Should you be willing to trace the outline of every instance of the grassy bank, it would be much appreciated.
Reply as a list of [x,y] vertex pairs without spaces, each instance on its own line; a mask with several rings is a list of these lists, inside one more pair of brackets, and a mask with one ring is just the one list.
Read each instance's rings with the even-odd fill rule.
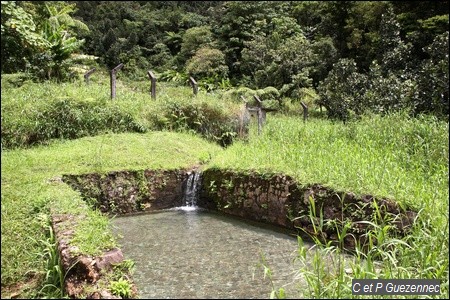
[[25,298],[43,296],[38,293],[46,276],[46,261],[43,257],[47,238],[45,230],[51,207],[55,212],[84,214],[88,217],[75,231],[75,243],[83,254],[96,254],[103,249],[112,248],[116,242],[110,233],[108,220],[97,212],[91,211],[86,207],[78,194],[58,179],[63,174],[79,174],[93,172],[104,172],[127,169],[168,169],[183,168],[208,161],[215,153],[223,151],[218,145],[209,143],[191,134],[163,132],[151,132],[144,134],[110,134],[93,137],[88,137],[72,141],[55,142],[48,146],[40,146],[29,149],[2,151],[1,192],[1,214],[2,220],[1,233],[2,299],[15,294]]
[[448,197],[448,124],[429,117],[415,119],[399,114],[385,117],[375,116],[366,116],[361,120],[345,124],[326,120],[312,119],[304,124],[301,119],[281,116],[269,116],[261,136],[253,132],[249,142],[237,142],[211,161],[210,166],[243,170],[253,169],[262,172],[266,170],[286,173],[294,177],[303,184],[320,183],[338,189],[390,197],[409,204],[418,209],[428,206],[434,207],[447,203],[443,200]]
[[[355,273],[348,275],[344,267],[337,262],[337,273],[330,272],[329,266],[324,265],[319,255],[307,260],[316,262],[314,266],[306,265],[299,276],[308,276],[310,290],[304,292],[307,297],[351,297],[350,283],[352,278],[427,278],[442,279],[442,297],[448,297],[448,265],[449,221],[448,156],[449,150],[448,123],[438,121],[431,117],[410,118],[402,113],[389,116],[364,116],[362,120],[344,124],[340,122],[336,123],[326,120],[312,119],[305,123],[299,119],[281,116],[269,116],[261,136],[257,135],[254,127],[249,142],[237,142],[214,158],[208,166],[239,170],[253,170],[263,173],[267,171],[289,174],[303,184],[319,183],[343,191],[350,191],[395,199],[404,206],[408,206],[420,212],[417,222],[411,235],[400,240],[399,237],[385,235],[388,228],[379,227],[371,234],[378,239],[379,245],[375,247],[366,255],[360,254],[353,266]],[[339,252],[339,250],[328,245],[321,245],[323,251],[320,255],[325,256],[330,252]],[[382,259],[382,266],[376,266],[371,262]],[[300,251],[302,257],[315,254]]]
[[162,82],[157,84],[157,100],[151,100],[149,82],[136,82],[128,83],[121,80],[117,81],[117,94],[115,99],[110,99],[109,75],[99,73],[96,80],[92,80],[89,86],[80,80],[73,82],[59,84],[52,82],[35,83],[30,81],[21,82],[14,86],[8,80],[13,75],[2,75],[1,136],[3,149],[10,149],[48,143],[51,139],[72,139],[105,133],[142,132],[168,129],[178,131],[190,130],[200,134],[207,139],[222,145],[230,143],[237,129],[241,104],[233,101],[222,101],[220,94],[201,92],[194,98],[191,87]]

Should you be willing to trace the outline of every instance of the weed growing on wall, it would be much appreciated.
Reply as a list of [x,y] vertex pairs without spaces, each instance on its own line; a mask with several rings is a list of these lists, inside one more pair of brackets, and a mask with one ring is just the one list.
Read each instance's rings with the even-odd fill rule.
[[114,295],[124,298],[130,298],[132,294],[132,290],[130,282],[125,279],[121,278],[116,281],[111,281],[110,284],[109,289],[112,293]]

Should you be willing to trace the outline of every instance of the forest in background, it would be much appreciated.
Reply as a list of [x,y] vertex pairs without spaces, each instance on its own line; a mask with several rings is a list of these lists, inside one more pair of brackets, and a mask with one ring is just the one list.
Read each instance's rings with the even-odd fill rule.
[[412,114],[429,113],[448,120],[449,110],[448,87],[448,30],[449,26],[448,1],[207,1],[38,1],[3,1],[1,13],[2,74],[20,72],[39,80],[64,80],[69,78],[74,62],[74,53],[92,55],[98,58],[94,64],[110,69],[123,62],[123,75],[134,80],[143,80],[148,70],[156,70],[160,80],[185,82],[189,76],[195,77],[206,91],[244,87],[255,90],[273,86],[277,98],[301,100],[308,98],[326,108],[329,116],[345,120],[368,111],[379,113],[406,110]]

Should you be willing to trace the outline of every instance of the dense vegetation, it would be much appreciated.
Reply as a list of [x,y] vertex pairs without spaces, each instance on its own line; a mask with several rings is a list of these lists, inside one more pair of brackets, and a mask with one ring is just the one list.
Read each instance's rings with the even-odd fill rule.
[[[326,253],[340,250],[326,246],[302,272],[309,282],[305,297],[352,297],[348,289],[351,278],[441,278],[442,298],[448,298],[448,121],[449,109],[448,86],[448,1],[228,1],[1,1],[1,56],[2,236],[2,297],[61,297],[58,266],[49,223],[50,208],[57,212],[86,214],[86,221],[76,230],[77,238],[73,242],[85,253],[93,254],[116,243],[110,233],[107,219],[83,206],[80,196],[57,179],[64,173],[105,172],[118,169],[177,168],[201,163],[206,167],[286,173],[305,184],[318,182],[333,188],[390,197],[419,211],[419,217],[411,235],[402,239],[384,234],[389,230],[380,227],[372,233],[381,243],[368,254],[357,253],[350,277],[339,260],[336,272],[329,272],[322,261]],[[251,102],[253,94],[261,97],[264,106],[279,109],[270,113],[261,135],[257,134],[254,122],[246,114],[241,96]],[[118,73],[117,98],[110,100],[108,71],[120,63],[125,67]],[[150,98],[147,70],[152,70],[158,78],[156,101]],[[194,76],[201,88],[195,98],[186,80]],[[310,106],[310,120],[302,122],[300,101]],[[83,80],[83,74],[93,67],[97,68],[88,86]],[[299,247],[299,258],[309,255]]]
[[[188,167],[200,163],[207,167],[240,170],[255,170],[261,173],[281,172],[292,176],[304,184],[320,182],[333,188],[390,197],[421,212],[411,235],[401,240],[385,234],[386,227],[372,233],[384,242],[365,257],[361,252],[352,266],[355,272],[349,275],[343,265],[335,265],[338,271],[330,273],[321,262],[321,254],[314,259],[314,275],[308,267],[301,272],[311,280],[306,295],[320,297],[350,296],[348,288],[351,277],[370,278],[381,272],[385,278],[442,278],[443,297],[448,294],[448,143],[448,123],[432,116],[409,117],[405,112],[383,116],[366,114],[360,119],[344,123],[320,118],[320,111],[315,111],[316,117],[304,122],[300,111],[289,106],[277,113],[270,113],[261,135],[257,134],[255,121],[250,120],[248,135],[239,136],[224,150],[193,135],[201,135],[215,142],[232,133],[223,122],[223,133],[209,135],[200,128],[217,128],[217,116],[224,116],[233,127],[241,105],[230,99],[227,93],[200,93],[194,98],[190,88],[161,85],[157,100],[151,100],[148,90],[148,82],[143,82],[142,87],[119,80],[117,97],[114,101],[108,100],[108,88],[103,80],[93,81],[88,87],[82,80],[65,84],[22,82],[20,87],[11,86],[12,78],[4,76],[2,95],[2,132],[16,132],[13,138],[3,140],[11,149],[2,151],[2,283],[2,297],[17,294],[35,297],[58,295],[60,290],[49,288],[49,284],[55,284],[55,267],[47,262],[54,261],[54,244],[48,240],[48,219],[50,211],[88,214],[88,219],[77,230],[77,239],[73,241],[83,252],[92,254],[115,244],[105,218],[96,212],[91,212],[85,207],[79,195],[57,180],[63,174],[77,174],[127,169]],[[147,133],[118,133],[121,126],[129,122]],[[27,136],[40,136],[46,145],[27,145]],[[123,122],[108,123],[111,115],[126,116]],[[61,126],[60,136],[51,136],[53,129]],[[58,108],[59,114],[45,115],[53,107]],[[101,113],[94,108],[103,108],[106,113]],[[339,251],[324,246],[325,251]],[[161,129],[180,133],[154,131]],[[381,258],[385,264],[374,263]],[[124,132],[135,129],[123,127]],[[69,138],[78,138],[73,141],[64,141]],[[89,127],[96,131],[88,132]]]
[[316,92],[319,96],[317,102],[327,108],[329,116],[344,119],[367,111],[382,112],[407,109],[413,114],[425,112],[447,118],[449,113],[448,72],[448,1],[424,1],[418,2],[396,1],[278,1],[229,1],[114,1],[22,2],[6,1],[2,6],[2,73],[26,71],[40,78],[69,78],[70,54],[80,52],[98,57],[98,63],[110,69],[123,62],[125,66],[124,71],[131,79],[145,78],[148,68],[163,73],[162,79],[186,81],[187,75],[192,75],[207,89],[244,86],[256,90],[270,86],[278,90],[280,98],[301,99],[305,93]]

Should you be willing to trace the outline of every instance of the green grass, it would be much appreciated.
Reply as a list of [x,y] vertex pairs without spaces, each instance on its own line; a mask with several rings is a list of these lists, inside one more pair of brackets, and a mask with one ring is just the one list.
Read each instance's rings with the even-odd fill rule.
[[327,120],[312,119],[305,123],[298,118],[269,115],[261,136],[257,135],[254,128],[249,142],[237,142],[211,161],[209,166],[229,169],[280,172],[293,176],[302,184],[320,183],[339,190],[352,191],[356,193],[366,193],[393,198],[419,209],[430,203],[433,207],[446,204],[445,200],[448,196],[448,123],[440,122],[431,118],[411,119],[401,115],[385,116],[368,116],[359,121],[345,124],[332,122]]
[[[279,172],[293,176],[301,184],[319,183],[339,191],[350,191],[360,194],[370,194],[380,197],[388,197],[419,212],[419,216],[411,234],[403,238],[386,235],[387,227],[379,226],[370,234],[378,239],[378,245],[365,254],[361,252],[355,258],[347,260],[345,264],[340,260],[331,265],[322,263],[329,253],[341,253],[340,249],[317,241],[319,252],[308,252],[300,245],[298,258],[306,263],[297,276],[305,277],[309,284],[304,296],[322,298],[351,297],[350,283],[352,278],[428,278],[441,279],[442,298],[448,297],[448,256],[449,232],[448,228],[449,190],[448,186],[449,140],[448,123],[429,117],[410,118],[400,113],[387,116],[365,116],[361,120],[348,123],[312,119],[305,123],[298,118],[270,115],[260,137],[253,126],[249,142],[237,142],[212,159],[207,167],[222,168],[242,171],[253,170],[261,173],[270,172]],[[351,276],[347,274],[344,265],[351,266],[353,272]],[[382,260],[382,264],[374,264],[375,260]]]
[[46,262],[41,259],[45,247],[46,229],[42,222],[43,216],[48,215],[50,208],[59,213],[71,213],[87,215],[76,230],[74,240],[81,253],[96,255],[99,251],[113,247],[116,243],[109,230],[109,221],[98,212],[89,210],[81,199],[79,194],[57,179],[63,174],[78,174],[94,172],[106,172],[114,170],[167,169],[186,168],[204,162],[222,150],[218,145],[209,143],[198,137],[188,133],[150,132],[145,134],[110,134],[69,141],[55,142],[47,146],[40,146],[29,149],[2,151],[1,187],[2,185],[1,202],[2,225],[1,232],[2,297],[6,296],[2,287],[22,282],[34,282],[35,287],[30,287],[21,297],[36,296],[36,286],[42,283],[45,273]]

